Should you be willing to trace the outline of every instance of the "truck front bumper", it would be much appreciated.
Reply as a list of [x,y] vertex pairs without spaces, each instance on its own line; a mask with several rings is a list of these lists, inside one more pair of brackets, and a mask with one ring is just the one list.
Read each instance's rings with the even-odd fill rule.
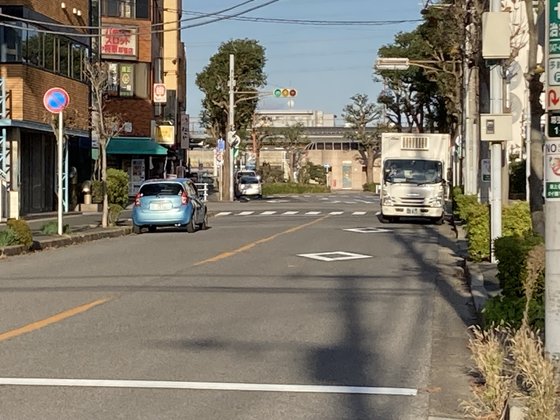
[[444,213],[443,208],[433,207],[415,207],[393,206],[382,206],[381,211],[383,216],[398,217],[415,217],[438,218],[443,217]]

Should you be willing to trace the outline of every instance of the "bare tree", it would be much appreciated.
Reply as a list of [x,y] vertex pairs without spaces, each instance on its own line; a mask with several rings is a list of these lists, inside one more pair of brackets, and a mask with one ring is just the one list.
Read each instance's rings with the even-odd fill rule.
[[289,170],[288,178],[290,182],[294,182],[298,181],[297,174],[303,162],[303,160],[306,154],[306,147],[309,143],[308,139],[304,134],[303,123],[298,123],[291,126],[282,128],[278,130],[278,135],[276,136],[276,143],[282,145],[286,151]]
[[264,140],[272,134],[271,125],[272,127],[272,122],[270,118],[266,116],[259,115],[255,113],[253,117],[251,128],[252,151],[255,157],[255,164],[257,169],[260,165],[260,151],[263,145]]
[[91,128],[97,134],[98,140],[101,177],[103,196],[102,227],[109,227],[109,207],[107,189],[107,148],[110,140],[121,132],[122,128],[122,121],[118,115],[106,112],[105,107],[106,94],[109,80],[109,73],[108,64],[103,62],[93,62],[86,60],[85,65],[85,75],[90,84],[92,93],[92,107]]
[[366,168],[366,183],[373,183],[373,168],[375,160],[379,157],[381,150],[381,134],[379,130],[367,130],[373,122],[378,129],[382,113],[382,108],[376,104],[370,103],[367,94],[357,94],[351,97],[352,103],[345,106],[343,113],[343,117],[348,124],[354,129],[352,133],[347,135],[348,138],[358,143],[358,150],[363,164]]

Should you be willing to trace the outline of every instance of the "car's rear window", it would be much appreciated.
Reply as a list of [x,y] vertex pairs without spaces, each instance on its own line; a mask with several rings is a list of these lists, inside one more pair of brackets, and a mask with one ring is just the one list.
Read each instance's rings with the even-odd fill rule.
[[240,179],[240,183],[243,184],[252,184],[259,183],[259,182],[258,178],[254,177],[245,176]]
[[181,185],[177,183],[155,183],[153,184],[147,184],[141,187],[140,192],[143,196],[173,195],[179,195],[184,191]]

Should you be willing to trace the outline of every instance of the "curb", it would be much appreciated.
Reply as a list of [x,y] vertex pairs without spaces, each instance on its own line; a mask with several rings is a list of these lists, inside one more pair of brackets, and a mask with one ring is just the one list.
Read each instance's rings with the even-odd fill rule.
[[478,267],[474,264],[469,263],[465,258],[465,272],[471,288],[471,292],[473,300],[474,305],[477,312],[480,313],[483,308],[485,303],[489,299],[489,295],[484,285],[484,277],[482,273]]
[[101,230],[64,235],[59,237],[55,236],[47,237],[43,239],[35,240],[30,248],[27,248],[23,245],[17,245],[4,247],[0,247],[0,258],[1,258],[40,251],[52,248],[58,248],[92,241],[100,239],[124,236],[128,235],[132,233],[132,227],[128,226],[123,227],[109,228]]

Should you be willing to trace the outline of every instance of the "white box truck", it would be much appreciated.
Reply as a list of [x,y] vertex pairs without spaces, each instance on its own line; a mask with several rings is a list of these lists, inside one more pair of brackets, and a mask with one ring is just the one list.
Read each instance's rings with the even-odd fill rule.
[[421,133],[417,134],[405,133],[383,133],[381,146],[382,174],[380,197],[381,205],[381,211],[380,218],[382,222],[390,222],[397,221],[401,217],[430,218],[435,224],[440,224],[444,221],[445,209],[445,202],[448,196],[448,183],[446,179],[451,159],[450,138],[449,134]]

